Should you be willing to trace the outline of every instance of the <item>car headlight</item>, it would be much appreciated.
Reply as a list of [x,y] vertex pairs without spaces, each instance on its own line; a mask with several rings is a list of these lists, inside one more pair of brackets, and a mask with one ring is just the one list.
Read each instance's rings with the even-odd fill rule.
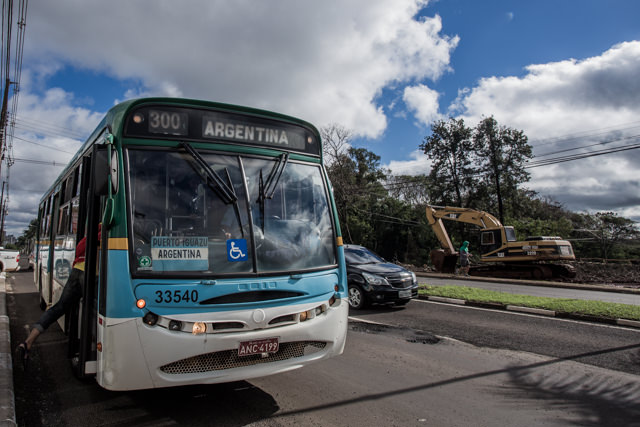
[[412,279],[412,281],[414,284],[417,283],[417,278],[415,273],[414,272],[410,272]]
[[384,277],[364,272],[363,271],[363,276],[367,282],[371,285],[380,286],[390,286],[389,282],[384,278]]

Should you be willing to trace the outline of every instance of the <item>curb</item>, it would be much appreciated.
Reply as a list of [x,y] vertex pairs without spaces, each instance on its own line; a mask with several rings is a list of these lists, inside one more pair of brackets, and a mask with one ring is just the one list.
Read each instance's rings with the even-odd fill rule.
[[13,370],[9,318],[7,314],[6,297],[6,272],[0,273],[0,426],[16,426],[14,389],[13,384]]
[[640,329],[640,321],[617,318],[610,318],[577,314],[568,313],[536,308],[524,307],[511,305],[507,305],[499,303],[478,303],[459,299],[434,296],[419,296],[418,299],[426,300],[436,302],[459,305],[464,305],[472,307],[493,309],[518,312],[526,313],[550,317],[555,317],[590,322],[612,324]]

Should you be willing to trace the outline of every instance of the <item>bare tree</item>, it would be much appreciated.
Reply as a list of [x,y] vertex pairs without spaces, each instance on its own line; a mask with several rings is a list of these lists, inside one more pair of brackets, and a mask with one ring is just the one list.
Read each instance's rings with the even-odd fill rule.
[[350,143],[354,132],[338,124],[333,123],[321,128],[320,131],[323,142],[323,153],[325,162],[327,165],[331,165],[346,155],[351,145]]

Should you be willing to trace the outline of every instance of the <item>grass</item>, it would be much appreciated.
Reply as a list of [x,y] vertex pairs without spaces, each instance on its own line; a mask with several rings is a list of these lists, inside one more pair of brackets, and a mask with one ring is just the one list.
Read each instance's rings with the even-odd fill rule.
[[435,296],[460,299],[480,303],[493,303],[551,310],[561,313],[595,316],[615,319],[619,318],[640,321],[640,306],[606,302],[529,296],[492,291],[469,287],[455,286],[435,286],[428,285],[419,287],[419,296]]

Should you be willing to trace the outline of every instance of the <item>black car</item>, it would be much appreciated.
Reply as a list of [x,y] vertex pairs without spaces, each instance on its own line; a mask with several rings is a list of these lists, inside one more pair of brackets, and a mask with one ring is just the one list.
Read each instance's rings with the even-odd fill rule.
[[413,298],[418,296],[418,286],[415,274],[400,266],[388,262],[365,247],[354,245],[344,245],[348,280],[349,302],[350,306],[355,309],[361,309],[372,303],[385,304],[405,305]]

